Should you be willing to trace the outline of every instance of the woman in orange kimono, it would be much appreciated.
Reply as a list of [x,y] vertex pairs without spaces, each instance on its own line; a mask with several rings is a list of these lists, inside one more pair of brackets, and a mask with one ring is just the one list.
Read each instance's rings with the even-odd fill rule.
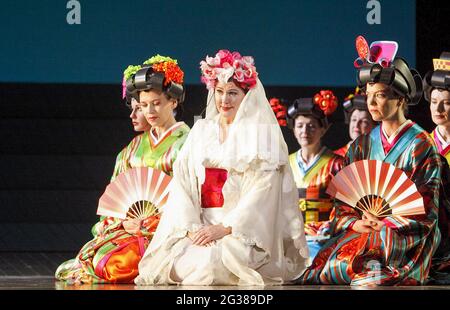
[[305,231],[311,259],[313,259],[323,242],[329,238],[329,219],[332,208],[332,198],[325,192],[331,179],[342,168],[343,158],[333,153],[333,151],[322,145],[321,139],[330,127],[327,116],[331,115],[337,107],[337,100],[331,91],[322,91],[311,98],[298,98],[288,109],[288,122],[301,148],[296,152],[289,155],[289,160],[299,194],[299,207],[304,217],[305,225]]
[[[135,167],[150,167],[161,170],[171,176],[173,164],[189,132],[189,127],[183,122],[176,122],[174,117],[176,109],[181,105],[184,96],[183,73],[174,59],[157,55],[151,58],[141,66],[131,66],[125,71],[124,78],[126,82],[126,92],[128,100],[135,106],[136,111],[132,113],[138,115],[140,120],[144,115],[147,126],[144,133],[134,138],[120,153],[117,158],[112,181],[121,173]],[[101,217],[99,222],[95,224],[92,230],[94,238],[83,246],[76,258],[70,260],[60,265],[56,272],[56,278],[71,283],[131,283],[138,274],[138,264],[146,249],[159,221],[159,216],[153,216],[141,221],[130,219],[121,220],[110,217]],[[133,126],[138,122],[133,118]]]

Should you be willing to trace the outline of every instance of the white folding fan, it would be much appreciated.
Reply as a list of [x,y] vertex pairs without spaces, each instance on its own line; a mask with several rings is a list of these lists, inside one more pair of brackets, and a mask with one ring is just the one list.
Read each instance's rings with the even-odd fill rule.
[[120,219],[131,218],[145,219],[150,216],[160,213],[160,210],[167,200],[171,178],[162,171],[145,167],[133,168],[128,170],[116,177],[116,179],[107,186],[104,193],[100,198],[97,213],[99,215],[115,217]]
[[410,180],[402,170],[388,163],[376,160],[362,160],[353,163],[343,168],[333,179],[327,189],[327,193],[331,196],[349,205],[354,208],[370,213],[378,217],[383,217],[393,215],[404,216],[425,214],[424,204],[423,199],[414,182]]

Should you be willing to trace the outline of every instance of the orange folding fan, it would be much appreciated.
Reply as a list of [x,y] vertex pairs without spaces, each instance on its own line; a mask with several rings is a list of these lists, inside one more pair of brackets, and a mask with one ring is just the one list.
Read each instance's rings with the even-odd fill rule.
[[172,178],[160,170],[144,167],[134,168],[128,170],[116,177],[116,179],[107,186],[104,193],[100,198],[97,213],[99,215],[115,217],[120,219],[131,218],[145,219],[150,216],[157,215],[160,211],[161,207],[166,203],[168,197],[169,185]]
[[424,204],[423,199],[414,182],[410,180],[402,170],[388,163],[376,160],[362,160],[353,163],[343,168],[333,179],[327,189],[327,193],[331,196],[355,208],[372,214],[378,217],[383,217],[393,215],[404,216],[425,214]]

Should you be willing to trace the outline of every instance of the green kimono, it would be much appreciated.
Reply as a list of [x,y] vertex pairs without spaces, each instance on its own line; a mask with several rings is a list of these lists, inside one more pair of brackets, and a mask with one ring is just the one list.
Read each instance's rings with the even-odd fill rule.
[[[122,224],[122,220],[110,217],[102,217],[92,228],[93,239],[84,245],[76,257],[60,265],[55,274],[56,279],[73,283],[100,283],[104,282],[117,283],[132,283],[137,274],[138,264],[148,245],[159,221],[159,216],[152,216],[142,222],[138,233],[132,234],[127,233]],[[172,166],[189,132],[189,127],[182,121],[173,126],[156,141],[152,137],[151,132],[146,132],[136,137],[118,154],[111,182],[121,173],[131,168],[138,167],[149,167],[163,171],[168,175],[172,175]]]

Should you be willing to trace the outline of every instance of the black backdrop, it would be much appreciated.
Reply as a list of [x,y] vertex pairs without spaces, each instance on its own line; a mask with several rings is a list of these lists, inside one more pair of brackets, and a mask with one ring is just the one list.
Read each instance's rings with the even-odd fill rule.
[[[0,125],[0,251],[75,251],[90,238],[90,228],[97,218],[95,214],[98,199],[108,182],[114,165],[115,155],[134,135],[128,117],[129,112],[120,100],[121,85],[63,84],[18,84],[0,83],[0,102],[1,106]],[[438,10],[432,1],[417,0],[416,44],[417,68],[422,75],[432,68],[432,58],[436,58],[444,50],[450,50],[450,37],[447,26],[450,10],[441,6]],[[267,97],[280,97],[290,100],[300,97],[311,96],[320,89],[332,89],[341,101],[353,88],[335,88],[331,84],[318,87],[266,87]],[[187,85],[187,96],[183,118],[191,127],[194,115],[199,115],[206,102],[206,89],[201,85]],[[333,125],[324,140],[325,145],[335,149],[348,141],[347,128],[343,121],[343,113],[340,107],[333,117]],[[427,130],[432,129],[427,103],[423,99],[418,106],[410,109],[410,117]],[[286,129],[284,133],[291,152],[295,150],[297,146],[292,134]]]

